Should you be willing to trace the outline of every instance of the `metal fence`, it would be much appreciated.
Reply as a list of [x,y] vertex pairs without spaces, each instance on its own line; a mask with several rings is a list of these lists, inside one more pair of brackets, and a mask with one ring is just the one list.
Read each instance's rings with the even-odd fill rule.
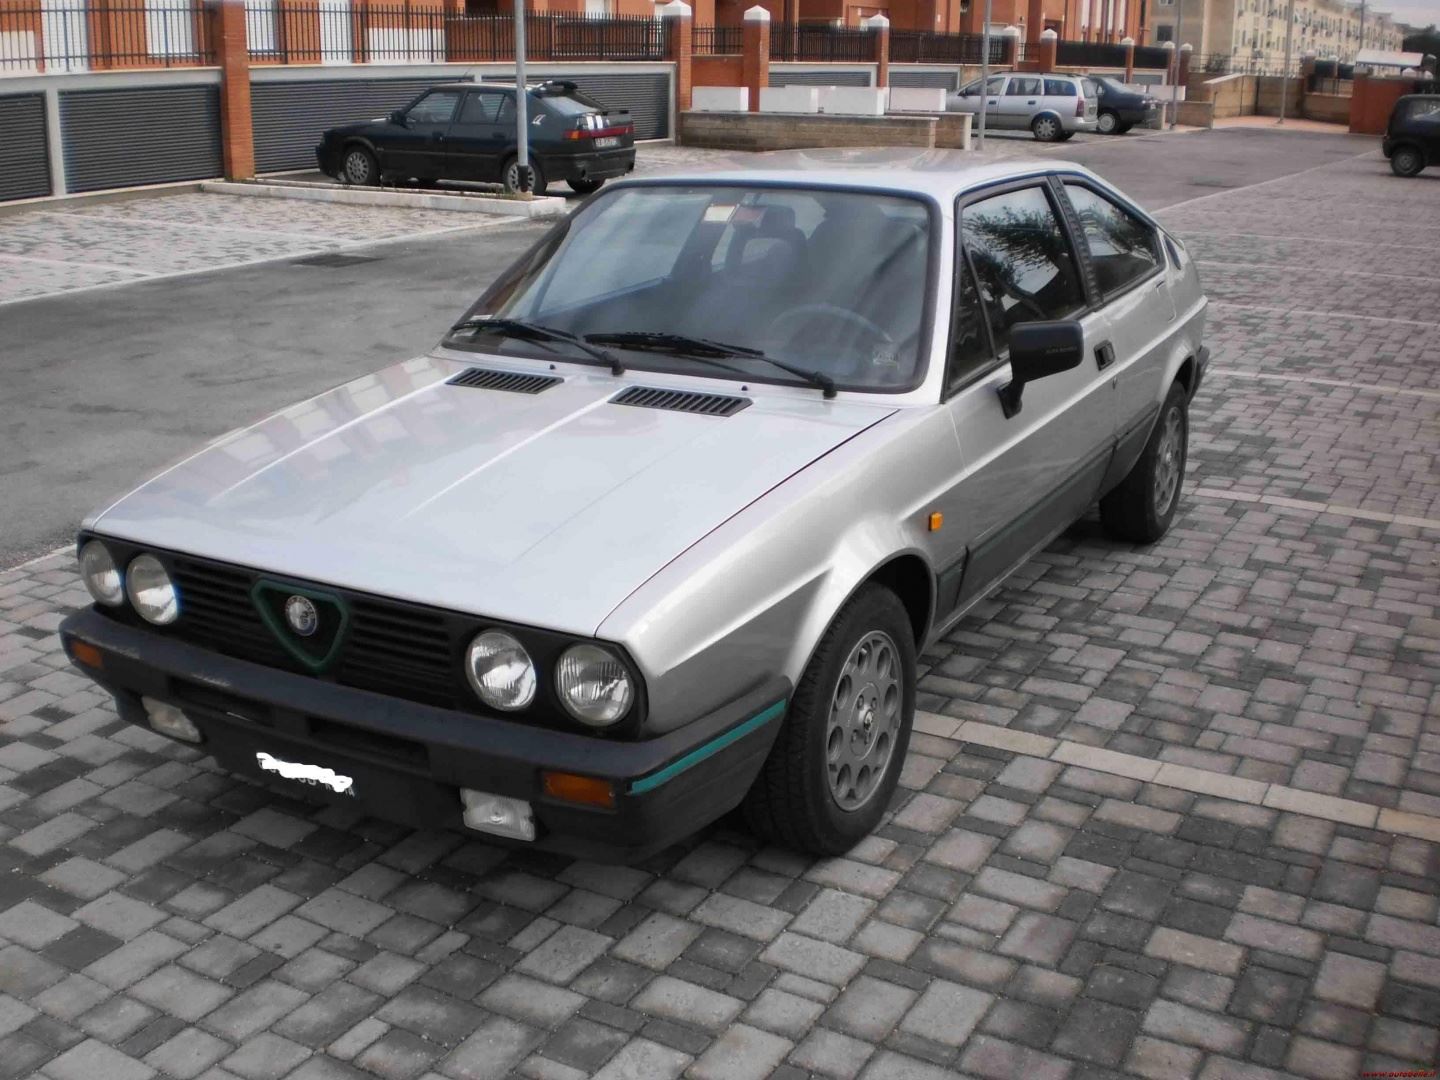
[[738,54],[743,51],[743,28],[738,26],[695,26],[692,30],[692,52],[696,55],[725,55]]
[[869,30],[835,27],[823,25],[772,23],[770,38],[770,60],[775,61],[837,62],[872,62],[875,58],[877,34]]
[[[268,5],[250,2],[246,9],[247,39],[251,60],[285,63],[367,63],[508,61],[515,56],[514,23],[510,16],[473,16],[400,6],[369,5],[353,8],[322,0],[306,4],[283,0]],[[666,56],[666,24],[647,17],[590,17],[570,15],[529,14],[526,19],[526,55],[533,60],[593,60],[636,61],[661,60]]]
[[114,0],[100,10],[82,0],[48,0],[26,4],[0,3],[0,72],[59,72],[109,68],[190,66],[216,62],[210,25],[202,0]]
[[[979,65],[982,61],[983,35],[974,34],[957,34],[891,30],[890,38],[890,62],[895,63],[922,63]],[[990,38],[990,62],[995,65],[1007,62],[1007,50],[1009,38],[996,36]]]

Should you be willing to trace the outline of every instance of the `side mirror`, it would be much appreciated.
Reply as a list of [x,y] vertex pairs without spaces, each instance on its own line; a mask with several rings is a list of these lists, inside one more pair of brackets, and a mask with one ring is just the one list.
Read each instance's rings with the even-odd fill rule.
[[401,126],[406,126],[406,113],[402,110],[395,110],[390,113],[388,117],[389,122]]
[[1076,320],[1019,323],[1011,329],[1009,343],[1012,380],[998,391],[1006,419],[1012,417],[1021,411],[1023,389],[1026,384],[1079,366],[1083,358],[1084,344],[1082,328]]

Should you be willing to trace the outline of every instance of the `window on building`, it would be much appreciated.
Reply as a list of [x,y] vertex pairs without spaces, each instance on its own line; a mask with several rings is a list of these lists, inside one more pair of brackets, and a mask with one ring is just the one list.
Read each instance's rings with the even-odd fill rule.
[[159,57],[191,56],[195,54],[195,25],[196,15],[189,0],[145,0],[145,23],[148,55]]
[[1161,44],[1175,40],[1174,35],[1174,27],[1168,24],[1160,24],[1156,26],[1156,41]]

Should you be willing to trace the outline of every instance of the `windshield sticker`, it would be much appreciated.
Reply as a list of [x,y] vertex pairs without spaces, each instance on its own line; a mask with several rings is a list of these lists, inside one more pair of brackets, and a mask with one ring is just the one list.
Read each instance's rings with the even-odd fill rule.
[[728,223],[737,208],[735,204],[712,204],[705,209],[703,219],[705,223]]

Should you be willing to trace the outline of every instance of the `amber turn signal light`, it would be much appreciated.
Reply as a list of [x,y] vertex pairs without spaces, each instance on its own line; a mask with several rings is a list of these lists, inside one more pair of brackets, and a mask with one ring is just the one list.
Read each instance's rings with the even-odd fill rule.
[[931,532],[938,531],[942,528],[944,519],[943,513],[939,512],[933,512],[929,515],[928,522],[928,528]]
[[612,810],[616,804],[613,784],[609,781],[573,774],[547,771],[542,773],[542,787],[547,796],[562,801]]
[[69,643],[69,652],[73,660],[78,664],[98,670],[103,670],[103,655],[99,649],[89,643],[73,639]]

